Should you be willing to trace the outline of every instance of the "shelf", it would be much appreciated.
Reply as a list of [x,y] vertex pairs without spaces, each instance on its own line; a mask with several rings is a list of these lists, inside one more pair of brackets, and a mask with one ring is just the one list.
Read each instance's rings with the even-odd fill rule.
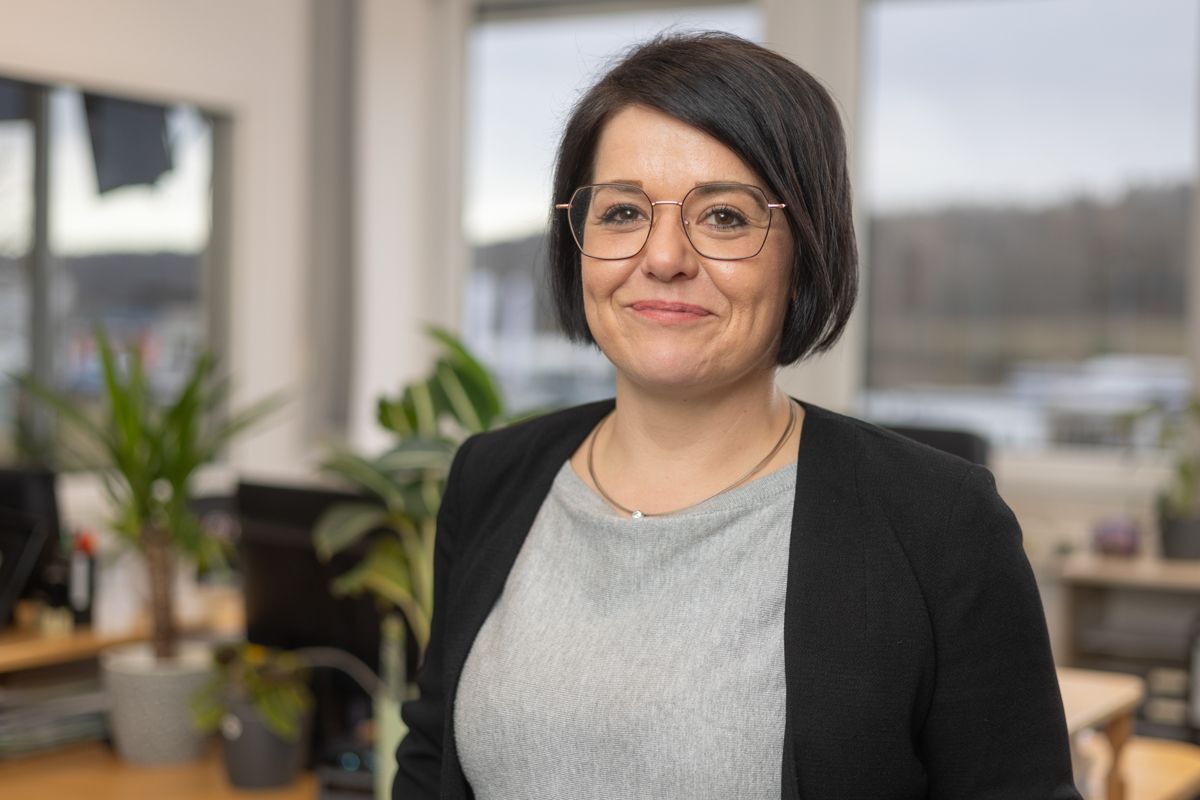
[[88,629],[60,635],[46,635],[30,632],[7,632],[0,634],[0,674],[93,658],[102,650],[111,646],[141,641],[145,641],[148,637],[144,632],[117,636],[96,634]]
[[[56,635],[11,630],[0,632],[0,674],[56,665],[95,658],[101,650],[118,645],[149,640],[149,625],[135,625],[132,632],[121,634],[99,634],[87,629]],[[244,629],[244,618],[240,591],[230,587],[212,586],[202,590],[203,618],[190,624],[181,624],[179,630],[181,636],[212,634],[231,636],[242,636]]]
[[1200,594],[1200,561],[1172,560],[1154,558],[1103,556],[1086,553],[1068,555],[1057,565],[1057,574],[1064,583],[1095,586],[1113,586],[1126,588],[1193,593]]

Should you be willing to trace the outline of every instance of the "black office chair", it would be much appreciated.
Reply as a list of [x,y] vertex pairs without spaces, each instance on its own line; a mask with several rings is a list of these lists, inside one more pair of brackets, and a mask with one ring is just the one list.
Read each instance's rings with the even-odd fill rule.
[[959,429],[907,426],[897,426],[887,425],[887,429],[918,442],[958,456],[976,464],[987,466],[990,453],[990,446],[988,440],[977,433]]

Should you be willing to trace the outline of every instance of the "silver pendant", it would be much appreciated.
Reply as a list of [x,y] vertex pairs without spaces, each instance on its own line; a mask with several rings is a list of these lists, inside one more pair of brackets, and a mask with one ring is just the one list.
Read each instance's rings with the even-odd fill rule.
[[643,518],[644,514],[638,510],[634,510],[631,515],[631,519],[637,520]]

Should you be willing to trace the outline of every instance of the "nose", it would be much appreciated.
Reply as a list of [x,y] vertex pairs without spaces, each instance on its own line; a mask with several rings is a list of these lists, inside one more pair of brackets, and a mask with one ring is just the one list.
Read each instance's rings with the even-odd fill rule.
[[642,270],[649,276],[666,283],[679,277],[691,278],[695,276],[699,269],[698,255],[692,246],[683,228],[679,203],[671,201],[659,201],[654,204],[653,224],[642,254]]

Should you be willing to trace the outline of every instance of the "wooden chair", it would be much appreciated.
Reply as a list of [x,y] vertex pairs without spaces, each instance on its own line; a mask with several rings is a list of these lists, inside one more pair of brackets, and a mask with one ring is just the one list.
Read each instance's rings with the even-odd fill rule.
[[[1121,772],[1125,780],[1125,800],[1195,800],[1200,794],[1200,746],[1189,743],[1156,738],[1135,736],[1129,739],[1123,750]],[[1093,787],[1087,800],[1105,800],[1103,793],[1104,777],[1107,773],[1110,754],[1108,746],[1100,735],[1087,738],[1079,737],[1076,743],[1080,751],[1090,762],[1088,786]]]

